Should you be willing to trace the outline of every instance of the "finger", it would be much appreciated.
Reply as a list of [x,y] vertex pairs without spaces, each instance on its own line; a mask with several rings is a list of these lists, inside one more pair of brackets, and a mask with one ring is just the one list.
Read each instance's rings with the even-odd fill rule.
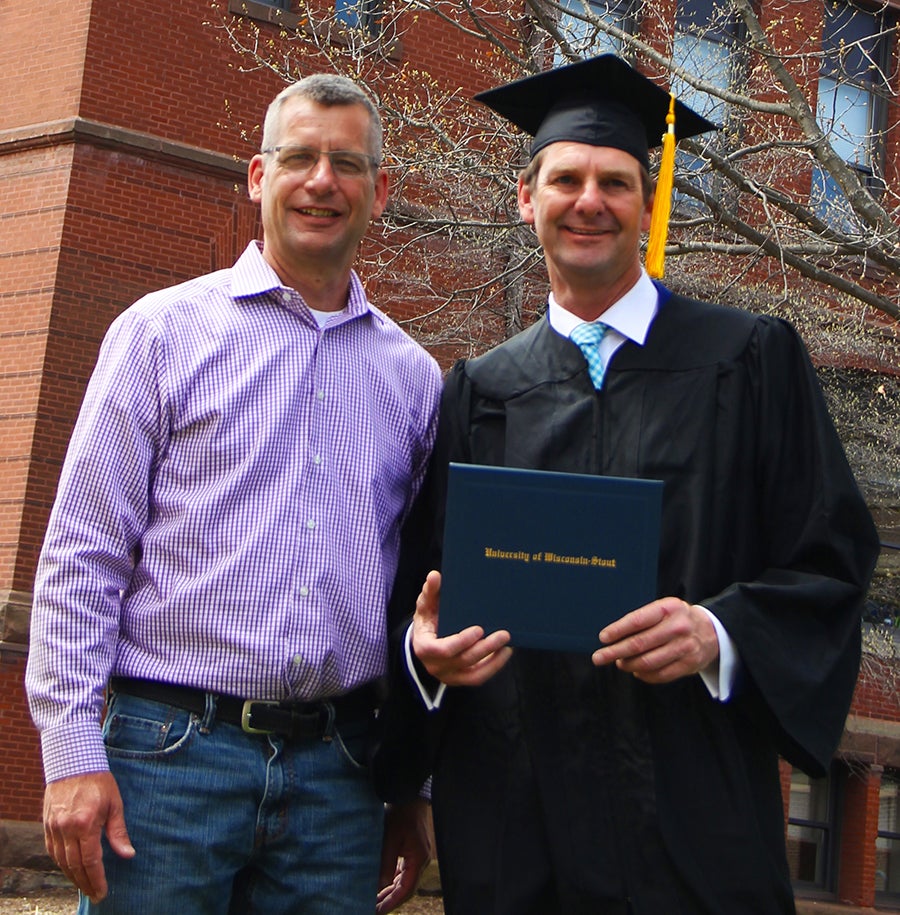
[[592,660],[596,666],[601,666],[615,662],[617,664],[641,657],[663,646],[666,642],[665,635],[657,626],[657,630],[648,630],[602,647],[593,653]]
[[396,831],[388,828],[390,812],[389,811],[382,843],[382,848],[378,886],[380,887],[378,898],[381,898],[382,894],[387,892],[397,878],[397,874],[401,866],[402,856],[399,843],[396,841],[397,837]]
[[71,840],[63,846],[57,859],[60,869],[66,878],[81,892],[87,896],[92,896],[94,889],[87,878],[80,856],[80,843],[76,840]]
[[80,842],[79,856],[80,866],[74,872],[76,876],[76,884],[95,904],[105,898],[108,889],[102,857],[102,849],[99,836],[84,837]]
[[394,880],[379,893],[377,898],[376,913],[381,915],[392,911],[408,900],[413,894],[418,884],[421,873],[421,867],[413,866],[405,859],[401,859],[398,864]]
[[715,659],[716,653],[713,642],[691,626],[688,611],[682,619],[656,627],[644,637],[628,639],[618,645],[602,649],[594,653],[593,661],[598,664],[614,662],[620,670],[634,675],[647,682],[669,682],[680,677],[695,674],[704,669]]
[[599,640],[606,645],[616,643],[656,625],[662,621],[665,615],[663,601],[657,601],[632,611],[603,628],[599,634]]
[[686,676],[698,673],[698,668],[682,659],[678,659],[673,663],[644,668],[637,665],[627,671],[624,664],[619,668],[624,671],[630,673],[637,679],[649,684],[660,684],[669,683]]
[[[507,646],[510,640],[510,633],[505,630],[499,630],[483,637],[483,631],[478,627],[472,627],[460,633],[440,641],[447,643],[441,646],[442,656],[456,665],[462,667],[474,666]],[[477,638],[472,638],[476,633],[480,633]]]
[[509,640],[509,632],[499,631],[486,638],[475,637],[480,631],[477,627],[458,634],[430,642],[426,641],[416,651],[417,655],[432,675],[444,680],[448,677],[454,677],[480,665],[506,646]]
[[389,879],[379,881],[380,888],[376,898],[376,913],[390,912],[394,906],[391,901],[395,898],[396,891],[400,881],[400,875],[402,867],[402,858],[394,861],[394,867]]
[[651,676],[667,668],[678,666],[683,670],[687,671],[690,661],[685,652],[688,646],[683,643],[669,643],[650,650],[617,660],[616,666],[625,672],[640,675]]
[[475,664],[460,669],[447,671],[440,679],[451,686],[476,686],[481,685],[495,675],[508,661],[513,653],[511,647],[504,647]]
[[424,661],[426,657],[443,658],[457,657],[479,643],[484,636],[484,630],[478,626],[473,626],[459,632],[440,637],[426,625],[421,628],[414,622],[413,637],[413,648],[416,654]]
[[65,861],[64,845],[56,839],[53,832],[49,827],[45,825],[44,833],[45,845],[49,857],[61,867],[62,867]]
[[593,662],[599,666],[621,660],[640,656],[682,636],[691,632],[691,607],[681,599],[668,597],[654,602],[631,612],[603,629],[599,634],[600,641],[605,644],[593,655]]
[[399,868],[399,863],[394,853],[383,844],[381,865],[378,884],[379,888],[378,896],[379,900],[385,892],[391,887],[396,877],[396,873]]

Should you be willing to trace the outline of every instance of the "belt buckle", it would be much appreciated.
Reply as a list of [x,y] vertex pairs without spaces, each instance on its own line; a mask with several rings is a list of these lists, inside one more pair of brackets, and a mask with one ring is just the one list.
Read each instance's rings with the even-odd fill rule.
[[256,728],[251,725],[252,706],[256,705],[277,706],[281,704],[279,700],[245,700],[242,707],[241,720],[241,726],[243,731],[248,734],[265,735],[274,733],[273,729],[265,728]]

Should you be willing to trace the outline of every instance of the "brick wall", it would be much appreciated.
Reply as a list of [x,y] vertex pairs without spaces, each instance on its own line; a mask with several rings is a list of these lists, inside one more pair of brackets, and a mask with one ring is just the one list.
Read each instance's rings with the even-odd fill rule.
[[874,905],[876,870],[875,841],[877,836],[879,813],[879,792],[882,770],[881,766],[873,766],[857,771],[851,771],[845,790],[840,847],[841,851],[841,864],[838,897],[865,906]]
[[0,820],[40,821],[42,808],[43,785],[38,736],[32,725],[26,705],[22,682],[24,675],[24,656],[0,652],[0,773]]
[[0,286],[0,457],[0,589],[29,588],[33,568],[22,568],[18,562],[21,523],[29,508],[26,496],[32,459],[31,451],[41,389],[44,354],[52,310],[54,287],[64,220],[71,155],[71,149],[50,147],[0,158]]
[[74,116],[77,112],[90,13],[90,2],[83,0],[44,0],[39,4],[21,0],[4,0],[2,14],[2,41],[0,45],[0,131],[41,122],[48,122]]

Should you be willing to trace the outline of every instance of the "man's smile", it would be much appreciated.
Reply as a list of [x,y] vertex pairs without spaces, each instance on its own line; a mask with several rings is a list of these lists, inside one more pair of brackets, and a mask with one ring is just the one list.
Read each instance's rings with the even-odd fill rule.
[[575,235],[593,237],[611,233],[617,230],[613,226],[600,227],[562,226],[563,230],[567,232]]
[[294,209],[302,215],[317,217],[333,217],[339,215],[336,210],[332,209],[317,207],[298,207]]

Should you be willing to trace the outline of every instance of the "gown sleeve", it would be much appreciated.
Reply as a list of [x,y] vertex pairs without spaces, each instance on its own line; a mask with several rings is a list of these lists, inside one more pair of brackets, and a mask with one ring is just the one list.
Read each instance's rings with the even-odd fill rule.
[[756,424],[755,486],[759,497],[757,518],[745,521],[756,526],[762,542],[763,570],[751,580],[735,582],[702,603],[721,621],[737,646],[749,688],[774,731],[779,752],[790,762],[813,775],[824,774],[839,741],[855,687],[861,653],[861,607],[879,550],[877,533],[844,454],[807,353],[795,331],[783,321],[762,321],[750,351],[748,373],[755,413],[744,420]]

